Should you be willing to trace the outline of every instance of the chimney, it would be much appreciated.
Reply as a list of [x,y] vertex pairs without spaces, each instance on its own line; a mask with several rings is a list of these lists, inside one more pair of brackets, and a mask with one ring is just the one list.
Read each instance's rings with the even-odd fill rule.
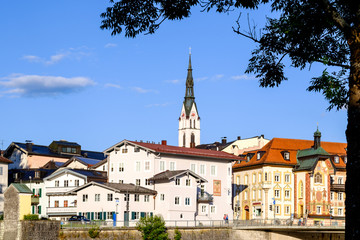
[[86,158],[88,157],[88,153],[86,151],[84,154],[85,159]]
[[32,152],[32,146],[33,144],[31,140],[27,140],[25,141],[26,143],[26,148],[27,152]]
[[226,144],[227,142],[227,137],[223,137],[222,140],[222,144]]
[[162,140],[161,143],[161,145],[167,145],[167,141],[166,140]]
[[241,140],[241,136],[239,136],[238,135],[237,140]]
[[262,133],[261,138],[264,138],[264,134],[263,135]]

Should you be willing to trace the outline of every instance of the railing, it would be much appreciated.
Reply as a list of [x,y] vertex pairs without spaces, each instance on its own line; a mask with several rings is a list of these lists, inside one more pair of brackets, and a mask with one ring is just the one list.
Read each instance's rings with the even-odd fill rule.
[[71,214],[76,215],[77,209],[77,207],[49,207],[47,208],[47,212],[48,214],[59,213],[73,213]]
[[331,191],[345,191],[345,184],[331,184],[330,187]]
[[[299,223],[299,220],[297,219],[291,221],[290,219],[277,219],[273,220],[236,220],[232,221],[216,220],[188,220],[190,221],[182,220],[165,220],[165,224],[167,227],[198,228],[227,228],[231,227],[238,228],[274,228],[303,228],[301,229],[314,228],[318,229],[325,228],[340,228],[340,229],[345,227],[345,222],[341,220],[337,220],[327,219],[320,221],[308,220],[305,224],[304,220]],[[88,222],[74,222],[72,221],[62,222],[62,228],[91,228],[95,226],[104,227],[135,227],[139,220],[121,221],[117,221],[114,226],[113,220],[110,219],[106,220],[96,220]]]
[[197,199],[199,203],[205,203],[212,202],[213,200],[213,195],[206,192],[198,192],[198,194]]
[[31,205],[38,205],[39,203],[39,196],[32,195],[31,198]]

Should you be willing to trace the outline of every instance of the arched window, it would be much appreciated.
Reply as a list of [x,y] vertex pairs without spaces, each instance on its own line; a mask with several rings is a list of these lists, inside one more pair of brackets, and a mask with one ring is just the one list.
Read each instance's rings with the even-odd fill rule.
[[189,122],[190,120],[190,128],[192,128],[192,122],[190,118]]
[[315,183],[322,183],[322,175],[320,173],[316,173],[315,176]]
[[304,194],[304,190],[303,183],[301,180],[299,183],[299,198],[303,198]]
[[193,132],[191,135],[191,143],[195,143],[195,136]]
[[195,123],[195,119],[193,123],[194,128],[196,128]]
[[186,145],[186,136],[184,132],[183,137],[183,147],[187,146]]
[[268,181],[268,175],[266,171],[265,174],[265,179],[263,180]]

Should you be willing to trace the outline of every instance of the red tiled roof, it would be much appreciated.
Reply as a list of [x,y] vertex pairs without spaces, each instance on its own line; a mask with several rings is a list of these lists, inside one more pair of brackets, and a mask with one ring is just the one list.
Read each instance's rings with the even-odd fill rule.
[[14,163],[12,161],[2,156],[0,156],[0,162],[3,163],[10,163],[8,164]]
[[[255,155],[251,158],[249,162],[243,161],[239,163],[233,165],[233,169],[244,167],[248,167],[256,165],[267,164],[282,164],[286,165],[293,166],[297,164],[297,151],[300,150],[307,149],[312,147],[314,143],[312,140],[289,139],[281,138],[274,138],[261,149],[257,151],[251,151],[250,153],[255,153]],[[331,155],[345,156],[347,144],[346,143],[326,142],[321,142],[321,147]],[[345,168],[346,164],[344,162],[342,158],[338,164],[334,163],[335,166],[339,168]],[[283,151],[288,151],[290,154],[290,160],[284,160],[282,153]],[[258,161],[256,152],[263,150],[264,154]]]
[[152,150],[156,152],[170,154],[175,154],[191,156],[204,157],[211,158],[229,160],[234,161],[241,160],[245,160],[242,158],[225,152],[202,149],[192,148],[179,147],[175,146],[165,145],[141,142],[129,141],[130,142],[138,145]]

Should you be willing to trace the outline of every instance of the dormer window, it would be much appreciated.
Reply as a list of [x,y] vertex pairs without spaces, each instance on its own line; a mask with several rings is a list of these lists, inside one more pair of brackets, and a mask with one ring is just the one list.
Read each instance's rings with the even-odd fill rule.
[[140,148],[139,147],[135,147],[134,150],[134,152],[140,152]]
[[343,158],[344,160],[345,165],[347,162],[347,156],[343,156],[345,157]]
[[257,159],[258,161],[261,157],[261,153],[259,151],[257,154]]
[[40,173],[41,172],[37,171],[35,173],[35,178],[40,178]]
[[334,156],[334,161],[335,163],[339,163],[339,156]]
[[290,160],[290,153],[286,151],[282,152],[284,160]]
[[247,156],[247,162],[249,162],[255,154],[253,153],[248,153]]

